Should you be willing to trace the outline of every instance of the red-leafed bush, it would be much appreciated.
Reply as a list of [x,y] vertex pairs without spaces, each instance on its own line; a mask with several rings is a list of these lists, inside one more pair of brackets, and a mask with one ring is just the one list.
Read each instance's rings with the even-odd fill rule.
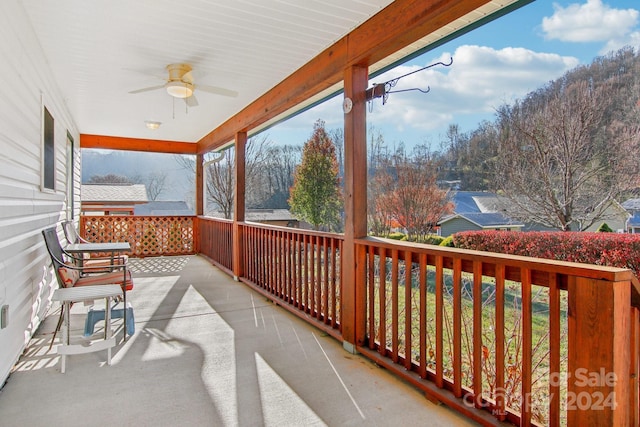
[[635,275],[640,277],[640,235],[630,234],[606,233],[571,232],[523,232],[501,231],[470,231],[453,234],[454,247],[501,253],[599,265],[628,268],[634,271]]

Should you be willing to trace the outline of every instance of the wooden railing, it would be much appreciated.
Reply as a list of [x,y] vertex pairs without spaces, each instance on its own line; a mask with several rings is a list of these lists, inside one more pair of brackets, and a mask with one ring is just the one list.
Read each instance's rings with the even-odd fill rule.
[[343,240],[339,235],[288,228],[262,225],[254,223],[242,223],[243,249],[242,259],[244,276],[240,279],[260,289],[266,295],[307,318],[312,318],[326,326],[325,330],[335,336],[339,336],[340,316],[340,256]]
[[131,251],[127,254],[140,257],[164,255],[182,255],[195,253],[194,238],[194,217],[188,216],[81,216],[79,228],[80,236],[92,242],[117,242],[126,241],[130,243]]
[[472,409],[486,409],[497,418],[522,425],[582,425],[586,419],[594,425],[638,425],[639,313],[631,304],[634,278],[628,270],[461,250],[369,238],[356,241],[366,256],[367,342],[360,350],[421,388],[428,394],[485,423]]
[[199,239],[200,253],[208,257],[218,266],[222,268],[232,275],[233,269],[233,256],[232,252],[233,244],[233,221],[218,218],[198,217],[198,235]]
[[[356,283],[342,283],[341,255],[345,241],[342,235],[200,217],[82,217],[81,233],[95,241],[129,241],[139,255],[177,254],[169,236],[180,230],[179,249],[191,254],[195,247],[228,273],[284,307],[341,340],[343,292],[355,285],[359,311],[356,322],[357,350],[424,391],[428,395],[489,426],[499,420],[522,425],[640,425],[640,291],[640,284],[629,270],[431,246],[373,238],[356,239]],[[143,243],[144,235],[155,236],[157,243],[150,246]]]

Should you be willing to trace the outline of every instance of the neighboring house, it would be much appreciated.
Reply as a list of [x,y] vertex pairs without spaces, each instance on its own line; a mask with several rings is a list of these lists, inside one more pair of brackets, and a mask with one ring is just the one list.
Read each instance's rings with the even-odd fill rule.
[[134,215],[143,216],[191,216],[195,215],[194,210],[188,206],[186,202],[182,201],[152,201],[152,202],[134,205]]
[[[298,228],[304,228],[308,229],[312,228],[306,223],[302,223],[291,215],[290,211],[286,209],[248,209],[245,213],[245,220],[248,221],[262,223],[271,225]],[[224,218],[224,213],[217,211],[206,212],[206,215],[218,218]]]
[[245,220],[273,225],[300,228],[300,221],[292,216],[289,210],[285,209],[248,209],[245,214]]
[[483,192],[458,191],[452,194],[452,200],[455,206],[453,214],[444,218],[438,223],[440,236],[447,237],[458,232],[464,231],[483,230],[496,230],[521,231],[525,225],[508,217],[499,209],[501,201],[494,193]]
[[615,232],[625,232],[627,229],[627,224],[630,214],[621,204],[614,200],[614,203],[607,209],[599,220],[585,230],[583,231],[592,232],[596,232],[604,222]]
[[81,213],[87,215],[133,215],[136,205],[147,203],[148,201],[146,188],[144,184],[83,184],[81,187]]
[[625,210],[628,213],[628,217],[624,229],[629,233],[640,233],[640,198],[635,198],[633,199],[629,199],[622,203],[621,205]]

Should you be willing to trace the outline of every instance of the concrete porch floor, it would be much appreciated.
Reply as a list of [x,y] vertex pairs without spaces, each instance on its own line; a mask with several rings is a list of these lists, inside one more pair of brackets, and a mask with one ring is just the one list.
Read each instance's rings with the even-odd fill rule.
[[[127,295],[135,310],[136,333],[123,344],[121,319],[114,321],[118,328],[118,344],[113,350],[112,366],[106,366],[106,351],[68,356],[65,375],[60,373],[60,359],[55,346],[48,352],[59,311],[52,311],[40,327],[0,393],[0,426],[185,426],[461,426],[474,424],[448,408],[431,404],[421,393],[363,357],[345,352],[341,343],[275,305],[197,256],[131,259],[136,288]],[[72,334],[82,335],[86,308],[75,304],[71,321]],[[94,338],[102,330],[99,322]]]

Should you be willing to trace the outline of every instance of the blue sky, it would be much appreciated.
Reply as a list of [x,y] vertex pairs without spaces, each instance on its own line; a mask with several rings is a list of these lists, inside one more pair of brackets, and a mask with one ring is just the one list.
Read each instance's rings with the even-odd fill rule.
[[[425,54],[382,75],[371,79],[370,84],[383,82],[439,61],[448,62],[453,56],[453,64],[449,67],[437,66],[400,80],[395,89],[418,87],[431,89],[429,93],[409,92],[390,94],[384,107],[380,99],[373,100],[367,121],[383,134],[388,146],[404,143],[408,147],[418,144],[430,144],[433,150],[438,148],[450,124],[458,124],[463,132],[474,130],[480,121],[495,119],[495,111],[500,105],[512,102],[581,64],[588,64],[596,57],[628,45],[640,49],[640,2],[636,0],[568,0],[550,1],[538,0]],[[279,143],[302,144],[310,137],[314,122],[319,118],[323,119],[328,129],[342,126],[342,94],[336,98],[266,131],[270,139]]]

